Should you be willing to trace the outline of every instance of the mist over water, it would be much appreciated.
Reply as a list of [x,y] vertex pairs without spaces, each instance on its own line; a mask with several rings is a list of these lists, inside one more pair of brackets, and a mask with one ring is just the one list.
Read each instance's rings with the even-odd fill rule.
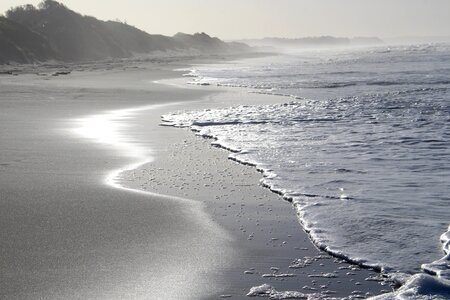
[[198,66],[188,75],[194,77],[191,83],[252,88],[252,92],[286,95],[286,104],[262,106],[246,106],[196,112],[183,112],[165,116],[165,122],[177,126],[191,126],[203,135],[216,137],[219,145],[238,151],[230,155],[240,161],[252,163],[265,171],[264,184],[294,200],[305,226],[319,245],[363,263],[382,267],[389,271],[412,273],[419,272],[422,264],[437,260],[444,255],[439,238],[449,227],[448,213],[450,172],[448,162],[450,158],[450,46],[444,44],[312,51],[282,55],[266,59],[255,59],[214,66]]

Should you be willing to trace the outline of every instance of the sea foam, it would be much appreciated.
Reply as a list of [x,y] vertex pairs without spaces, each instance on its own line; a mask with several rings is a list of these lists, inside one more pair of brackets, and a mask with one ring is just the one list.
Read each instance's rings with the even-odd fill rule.
[[[446,45],[435,45],[428,47],[400,47],[359,50],[279,56],[269,60],[259,59],[218,66],[202,66],[194,69],[193,82],[251,88],[250,92],[278,94],[296,99],[284,104],[257,106],[245,106],[190,112],[179,112],[163,117],[163,125],[189,127],[202,136],[215,139],[213,143],[231,151],[229,158],[255,167],[263,173],[261,184],[291,201],[296,208],[300,221],[319,247],[335,255],[361,265],[373,267],[388,274],[407,287],[426,285],[433,281],[445,290],[448,285],[448,233],[441,234],[448,226],[448,187],[450,170],[445,163],[450,157],[450,142],[448,117],[450,93],[450,69],[441,67],[450,63],[450,47]],[[442,249],[436,246],[440,235],[445,255],[442,259]],[[422,270],[431,275],[421,274]]]

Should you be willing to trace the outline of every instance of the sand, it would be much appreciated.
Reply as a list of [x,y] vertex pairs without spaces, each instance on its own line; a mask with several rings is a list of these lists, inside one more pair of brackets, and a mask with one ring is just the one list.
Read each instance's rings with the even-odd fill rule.
[[[153,145],[155,160],[136,169],[124,172],[119,177],[120,186],[200,201],[215,221],[229,233],[233,240],[233,248],[239,251],[239,256],[230,261],[226,266],[211,272],[211,276],[223,284],[223,288],[218,290],[207,299],[216,299],[221,296],[230,296],[234,299],[245,299],[251,287],[266,283],[272,285],[279,291],[300,291],[304,293],[322,293],[331,297],[359,296],[363,297],[391,290],[389,286],[373,280],[379,274],[346,263],[319,250],[311,243],[307,234],[303,231],[292,205],[288,202],[259,184],[262,175],[254,167],[241,165],[227,158],[229,152],[211,145],[212,140],[202,138],[187,129],[180,129],[160,126],[155,137]],[[209,95],[202,101],[189,105],[188,109],[195,108],[224,107],[241,104],[264,104],[287,100],[274,96],[251,94],[244,90],[221,88],[219,93]],[[308,261],[305,267],[291,268],[299,259],[303,262]],[[148,124],[148,114],[143,114],[140,118]],[[182,104],[180,108],[174,107],[168,110],[186,109],[186,105]],[[334,273],[333,278],[325,278],[328,273]],[[150,128],[158,125],[156,121]],[[208,90],[216,90],[210,86]],[[156,137],[163,136],[163,140]]]
[[[373,281],[363,280],[376,273],[350,266],[321,253],[311,243],[299,224],[291,205],[257,184],[261,175],[252,168],[240,165],[226,159],[227,152],[210,147],[209,142],[186,130],[158,126],[160,115],[174,110],[224,106],[240,103],[266,103],[285,100],[275,97],[249,94],[245,91],[202,87],[180,88],[181,81],[173,81],[172,85],[158,84],[153,81],[177,77],[181,73],[171,71],[187,64],[166,62],[107,67],[82,68],[61,77],[40,69],[39,74],[0,75],[0,132],[2,139],[0,147],[0,266],[0,297],[10,299],[216,299],[222,296],[231,296],[235,299],[243,298],[252,286],[268,282],[278,290],[297,290],[309,292],[305,287],[336,292],[332,296],[346,296],[359,289],[361,295],[390,289]],[[85,118],[118,110],[145,107],[122,119],[114,119],[119,139],[102,141],[76,134],[76,130]],[[148,163],[120,174],[119,188],[105,182],[112,173],[147,161]],[[315,257],[310,266],[298,269],[288,268],[293,261],[306,256]],[[334,271],[338,272],[338,278],[309,277]],[[296,274],[295,278],[262,277],[274,274]],[[129,152],[127,147],[145,149],[138,154]]]

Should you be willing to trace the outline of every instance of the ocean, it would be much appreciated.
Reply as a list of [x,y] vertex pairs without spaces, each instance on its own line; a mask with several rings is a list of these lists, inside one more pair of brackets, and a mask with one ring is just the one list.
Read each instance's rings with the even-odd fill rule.
[[264,173],[261,184],[281,194],[295,205],[300,221],[315,243],[322,249],[361,265],[375,267],[387,274],[406,276],[426,272],[444,280],[450,280],[450,248],[449,244],[450,202],[450,44],[428,44],[426,45],[382,46],[366,48],[309,50],[286,53],[270,57],[248,59],[224,64],[194,66],[187,75],[190,84],[246,88],[251,93],[274,94],[286,99],[285,103],[260,106],[242,106],[211,110],[178,112],[163,116],[163,122],[167,125],[190,127],[201,135],[214,138],[214,143],[231,151],[230,158],[248,164],[254,165]]

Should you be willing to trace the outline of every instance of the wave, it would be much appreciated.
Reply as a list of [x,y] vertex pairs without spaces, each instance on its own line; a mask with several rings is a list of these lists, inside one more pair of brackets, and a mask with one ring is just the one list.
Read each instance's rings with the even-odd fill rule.
[[[227,109],[209,110],[198,112],[183,112],[162,116],[162,126],[189,127],[201,136],[214,139],[213,144],[228,150],[233,153],[228,158],[243,164],[254,166],[264,175],[260,182],[263,186],[280,195],[286,200],[292,203],[296,210],[301,224],[308,233],[313,241],[320,249],[354,264],[368,268],[372,268],[381,272],[392,280],[400,284],[409,284],[412,279],[416,283],[415,278],[406,273],[399,272],[397,268],[380,261],[376,261],[354,255],[345,250],[331,245],[322,228],[315,226],[318,220],[310,219],[311,209],[326,205],[327,201],[357,201],[360,200],[348,194],[343,190],[339,195],[305,192],[298,190],[287,190],[285,186],[280,184],[279,180],[283,178],[272,169],[271,165],[264,162],[264,158],[255,159],[254,151],[248,143],[246,147],[230,141],[230,137],[237,134],[233,129],[248,125],[271,130],[266,126],[292,126],[296,128],[294,124],[304,124],[308,122],[317,126],[324,121],[334,124],[340,120],[335,118],[301,118],[284,115],[280,110],[306,110],[304,102],[291,102],[280,105],[272,105],[256,107],[242,106]],[[434,275],[433,280],[437,286],[444,286],[450,269],[448,249],[450,233],[446,232],[442,238],[447,256],[430,264],[424,264],[421,268],[426,272]],[[355,170],[348,168],[334,168],[333,172],[345,175],[350,174],[367,176],[365,170]],[[342,181],[327,181],[324,186],[343,186]],[[421,139],[426,144],[437,141],[444,142],[439,139]],[[346,102],[351,105],[354,99],[342,99],[342,103]],[[412,140],[406,136],[403,144],[408,144]],[[312,106],[317,107],[317,101],[310,100]],[[394,110],[402,110],[401,105]],[[324,110],[331,109],[325,105]],[[366,107],[363,101],[362,107]],[[373,99],[367,100],[372,103]]]
[[[234,152],[228,157],[243,164],[255,166],[263,175],[261,184],[293,203],[301,222],[315,244],[325,251],[359,265],[375,268],[405,286],[398,294],[390,294],[391,298],[409,295],[418,299],[426,298],[428,292],[437,298],[448,292],[448,231],[441,236],[445,257],[427,264],[441,255],[439,249],[430,246],[442,232],[439,227],[449,221],[442,208],[449,199],[441,193],[446,190],[444,182],[449,170],[441,163],[448,158],[448,122],[450,84],[448,62],[450,58],[449,45],[421,45],[409,47],[401,46],[339,53],[335,52],[274,58],[269,62],[238,64],[236,70],[229,66],[199,68],[193,82],[207,82],[212,85],[251,89],[251,93],[275,95],[295,99],[284,106],[248,107],[231,108],[226,111],[199,112],[168,116],[165,121],[176,120],[178,126],[187,126],[202,136],[215,139],[214,144]],[[298,182],[292,179],[301,176]]]
[[[258,82],[256,76],[250,79],[245,77],[243,81],[240,81],[239,78],[224,80],[220,78],[210,77],[203,77],[195,73],[184,75],[195,79],[187,83],[189,84],[202,86],[213,85],[219,87],[223,87],[246,88],[258,90],[276,90],[299,89],[337,89],[353,87],[357,86],[361,87],[368,86],[366,87],[376,86],[383,87],[420,86],[422,90],[433,89],[446,88],[445,86],[450,84],[450,80],[440,79],[418,80],[410,80],[402,81],[397,79],[389,80],[382,80],[360,79],[355,80],[351,79],[344,81],[336,81],[330,82],[326,79],[316,80],[318,81],[303,79],[300,81],[290,81],[278,82],[275,84],[272,82]],[[267,78],[272,80],[279,77],[269,76]],[[309,75],[305,73],[305,78],[309,78]],[[299,79],[296,75],[291,77]],[[300,95],[294,95],[298,97]]]

